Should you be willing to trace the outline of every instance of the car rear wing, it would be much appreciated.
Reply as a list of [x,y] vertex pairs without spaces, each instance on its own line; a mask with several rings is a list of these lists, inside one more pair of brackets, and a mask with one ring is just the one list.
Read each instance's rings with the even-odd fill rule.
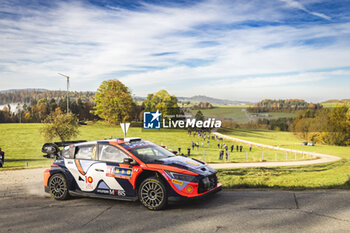
[[63,148],[70,145],[78,143],[87,142],[86,140],[80,140],[76,141],[70,141],[60,142],[46,143],[43,145],[41,151],[46,154],[42,156],[44,157],[47,158],[59,158],[61,155],[61,149],[59,148]]

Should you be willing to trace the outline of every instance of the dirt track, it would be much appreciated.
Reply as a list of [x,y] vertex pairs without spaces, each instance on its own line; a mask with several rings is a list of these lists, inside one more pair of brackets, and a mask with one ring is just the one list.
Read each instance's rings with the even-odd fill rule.
[[[336,156],[317,153],[311,153],[318,158],[317,159],[311,160],[296,161],[276,162],[267,162],[245,163],[222,163],[210,164],[210,166],[216,169],[241,168],[252,167],[263,167],[296,166],[311,165],[325,163],[334,162],[342,159]],[[232,141],[235,141],[270,149],[284,151],[294,153],[300,153],[309,154],[310,152],[303,151],[284,148],[276,147],[274,146],[257,143],[244,140],[218,133],[212,133],[218,136]]]

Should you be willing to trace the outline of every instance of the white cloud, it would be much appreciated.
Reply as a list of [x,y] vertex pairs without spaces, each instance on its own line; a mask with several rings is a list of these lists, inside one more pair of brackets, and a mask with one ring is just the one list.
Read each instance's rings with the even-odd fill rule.
[[[229,92],[233,88],[239,86],[243,89],[247,83],[252,83],[257,87],[262,84],[267,88],[271,82],[270,91],[278,96],[283,86],[291,84],[289,79],[295,79],[298,84],[307,83],[332,77],[332,73],[290,77],[283,73],[294,72],[310,74],[309,70],[327,69],[350,66],[350,57],[348,39],[350,32],[350,23],[315,25],[315,24],[296,27],[280,24],[274,27],[266,22],[283,22],[285,16],[280,11],[278,4],[241,1],[206,1],[187,7],[144,5],[143,11],[134,11],[111,7],[107,9],[80,2],[58,3],[56,7],[44,10],[6,5],[3,10],[9,13],[22,14],[18,19],[0,18],[0,40],[5,46],[0,46],[0,89],[34,87],[44,87],[54,89],[64,88],[64,80],[56,74],[60,72],[71,75],[72,90],[96,90],[101,81],[106,79],[119,78],[134,90],[135,95],[144,95],[150,92],[165,88],[182,95],[203,94],[210,93],[214,96],[232,99],[242,99],[235,93]],[[336,38],[334,42],[320,46],[303,42],[310,40],[317,40],[321,38]],[[296,1],[284,0],[289,6],[314,14],[322,14],[310,11]],[[249,27],[249,22],[265,22],[268,26],[258,27]],[[162,57],[153,55],[167,52],[171,53]],[[322,91],[314,95],[322,95]],[[191,88],[198,86],[202,89]]]
[[285,3],[286,3],[287,6],[292,8],[296,8],[313,15],[327,20],[331,20],[331,17],[328,16],[322,13],[311,11],[307,9],[304,5],[297,1],[293,0],[279,0],[281,1]]

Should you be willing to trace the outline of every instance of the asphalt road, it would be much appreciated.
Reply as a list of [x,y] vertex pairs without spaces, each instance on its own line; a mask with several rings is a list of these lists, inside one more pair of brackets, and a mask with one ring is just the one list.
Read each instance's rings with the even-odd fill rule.
[[210,198],[201,201],[170,204],[168,209],[161,211],[150,211],[146,209],[138,202],[128,202],[86,198],[75,198],[65,201],[55,201],[42,193],[21,195],[15,197],[7,196],[0,198],[0,232],[126,232],[256,232],[350,232],[350,191],[317,191],[297,192],[275,191],[239,190],[237,191],[223,191]]

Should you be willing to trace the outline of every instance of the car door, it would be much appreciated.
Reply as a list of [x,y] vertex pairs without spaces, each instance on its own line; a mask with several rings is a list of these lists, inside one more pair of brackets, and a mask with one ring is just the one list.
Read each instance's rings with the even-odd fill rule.
[[99,183],[97,188],[96,193],[105,194],[123,197],[132,197],[136,195],[136,193],[130,181],[133,175],[133,170],[132,166],[128,164],[124,164],[124,159],[131,158],[127,154],[120,149],[113,145],[109,144],[99,144],[98,153],[98,161],[106,165],[106,172],[105,170],[103,181]]
[[96,160],[97,148],[97,144],[95,143],[90,144],[78,145],[69,149],[69,158],[65,158],[65,163],[66,167],[69,171],[75,180],[77,185],[77,191],[92,191],[94,188],[93,176],[94,176],[93,168],[95,164],[100,162]]

